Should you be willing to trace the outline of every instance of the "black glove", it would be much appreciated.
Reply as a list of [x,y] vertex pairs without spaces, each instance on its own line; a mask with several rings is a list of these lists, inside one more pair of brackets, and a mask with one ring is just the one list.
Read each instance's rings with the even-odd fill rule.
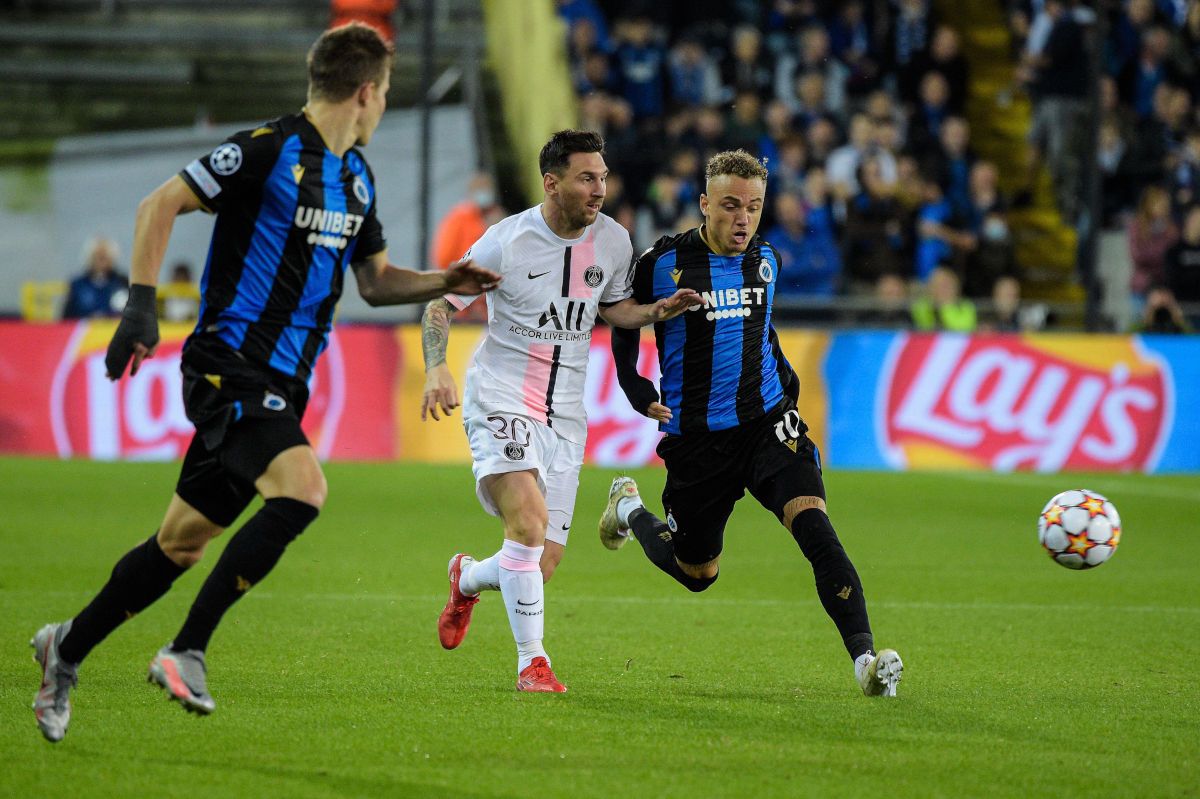
[[[136,344],[140,344],[152,351],[159,341],[155,287],[138,284],[131,284],[129,295],[119,324],[108,347],[105,361],[107,374],[110,379],[116,380],[120,378],[134,353]],[[136,374],[137,368],[136,364],[130,374]]]

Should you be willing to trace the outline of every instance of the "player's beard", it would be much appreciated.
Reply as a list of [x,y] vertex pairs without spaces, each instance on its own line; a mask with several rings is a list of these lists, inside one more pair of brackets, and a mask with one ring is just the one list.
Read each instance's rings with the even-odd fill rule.
[[581,203],[577,208],[573,209],[569,217],[570,223],[573,228],[583,228],[594,223],[599,214],[602,209],[603,203],[601,199],[600,206],[593,215],[588,207],[586,202]]

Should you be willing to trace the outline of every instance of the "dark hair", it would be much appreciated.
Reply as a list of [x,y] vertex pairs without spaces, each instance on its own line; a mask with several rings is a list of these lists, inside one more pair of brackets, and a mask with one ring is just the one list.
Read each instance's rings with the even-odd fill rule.
[[605,142],[600,134],[590,131],[568,129],[555,132],[542,149],[539,156],[539,167],[541,174],[554,173],[560,175],[568,168],[570,155],[574,153],[595,153],[604,154]]
[[316,98],[337,102],[347,99],[364,83],[375,81],[381,82],[390,66],[393,49],[374,29],[362,23],[353,22],[324,32],[308,51],[307,61],[310,93]]

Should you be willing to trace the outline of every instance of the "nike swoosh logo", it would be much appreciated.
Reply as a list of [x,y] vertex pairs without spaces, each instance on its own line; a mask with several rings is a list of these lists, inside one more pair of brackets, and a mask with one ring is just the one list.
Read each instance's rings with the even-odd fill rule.
[[522,601],[518,599],[516,604],[523,606],[530,606],[538,604],[537,600],[532,602],[527,603]]
[[534,275],[531,270],[527,275],[527,278],[533,280],[531,279],[536,279],[546,275],[550,273],[549,269],[548,271]]
[[561,528],[563,531],[567,531],[570,529],[570,525],[562,525]]

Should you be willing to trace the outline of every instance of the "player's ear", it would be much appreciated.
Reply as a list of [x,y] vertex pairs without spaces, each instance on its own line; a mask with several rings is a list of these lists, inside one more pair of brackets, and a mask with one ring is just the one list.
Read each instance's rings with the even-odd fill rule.
[[547,172],[543,174],[543,184],[544,190],[547,194],[551,194],[555,193],[557,189],[558,177],[551,172]]
[[699,198],[699,206],[702,216],[707,217],[708,213],[708,198],[706,193],[702,193]]
[[365,107],[369,104],[373,92],[378,90],[377,86],[374,82],[368,81],[360,85],[355,95],[357,103],[360,107]]

